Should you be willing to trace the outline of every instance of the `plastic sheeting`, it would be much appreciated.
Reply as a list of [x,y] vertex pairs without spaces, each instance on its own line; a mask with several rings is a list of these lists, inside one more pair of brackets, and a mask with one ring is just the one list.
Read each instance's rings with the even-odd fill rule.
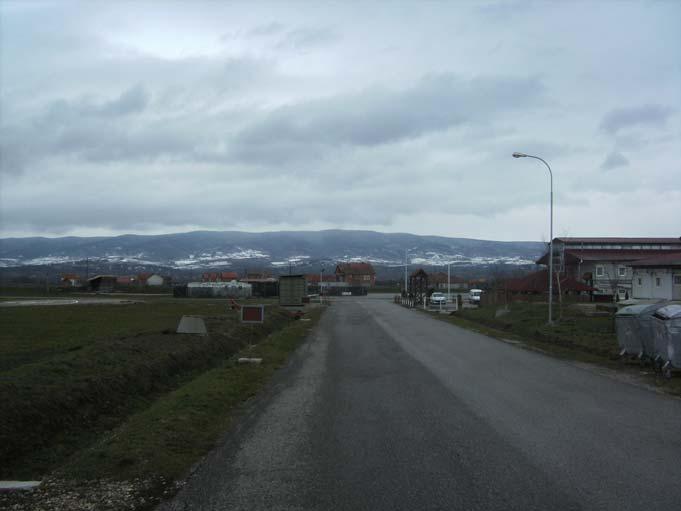
[[252,284],[235,281],[230,282],[195,282],[187,284],[187,296],[194,298],[199,297],[252,297]]

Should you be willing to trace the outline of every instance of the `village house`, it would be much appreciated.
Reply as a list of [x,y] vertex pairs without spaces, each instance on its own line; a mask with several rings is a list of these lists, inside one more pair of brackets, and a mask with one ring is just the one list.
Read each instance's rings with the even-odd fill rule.
[[203,273],[202,278],[202,282],[229,282],[240,279],[237,273],[233,271],[227,272],[209,272]]
[[[508,279],[502,282],[495,290],[498,297],[506,296],[506,301],[518,300],[522,301],[545,300],[549,290],[549,278],[547,269],[543,269],[518,278]],[[582,297],[585,301],[590,300],[590,295],[595,289],[569,276],[555,273],[553,277],[553,295],[561,294],[565,296]]]
[[98,275],[88,279],[88,286],[89,290],[96,292],[105,293],[109,293],[113,292],[116,282],[117,277],[113,275]]
[[681,300],[681,253],[673,253],[631,262],[633,283],[633,299],[652,299]]
[[354,262],[350,263],[338,263],[335,270],[335,280],[338,282],[345,282],[351,287],[373,287],[375,284],[376,277],[374,269],[370,263],[364,262]]
[[116,280],[116,284],[119,286],[130,286],[134,285],[136,281],[136,277],[132,276],[118,276]]
[[154,273],[144,272],[146,273],[140,273],[137,277],[137,283],[142,286],[163,286],[166,281],[164,277],[158,274]]
[[[594,288],[594,299],[600,301],[622,300],[632,297],[632,265],[637,261],[672,253],[681,253],[681,238],[564,238],[554,238],[554,272],[574,279]],[[536,263],[548,266],[549,256],[548,251]]]
[[430,288],[436,289],[442,291],[446,291],[448,288],[448,282],[451,287],[451,290],[462,290],[467,288],[467,281],[461,278],[450,274],[448,280],[448,274],[445,272],[428,273],[428,280]]
[[73,287],[71,288],[79,287],[83,284],[80,276],[76,274],[67,273],[61,275],[61,286],[64,287]]

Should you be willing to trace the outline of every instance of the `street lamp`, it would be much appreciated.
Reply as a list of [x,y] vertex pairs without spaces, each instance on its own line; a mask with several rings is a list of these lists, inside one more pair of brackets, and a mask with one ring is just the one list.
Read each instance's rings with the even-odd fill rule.
[[404,280],[404,284],[405,296],[408,296],[408,251],[409,250],[405,249],[405,263]]
[[515,158],[520,158],[527,157],[539,160],[546,166],[549,172],[550,180],[550,232],[549,255],[550,258],[549,263],[549,302],[548,323],[549,325],[553,324],[552,317],[553,289],[553,180],[552,171],[548,163],[540,157],[518,152],[515,152],[511,155]]
[[320,303],[324,302],[323,301],[323,291],[322,287],[323,283],[323,274],[325,270],[322,266],[320,273],[319,291],[320,299]]

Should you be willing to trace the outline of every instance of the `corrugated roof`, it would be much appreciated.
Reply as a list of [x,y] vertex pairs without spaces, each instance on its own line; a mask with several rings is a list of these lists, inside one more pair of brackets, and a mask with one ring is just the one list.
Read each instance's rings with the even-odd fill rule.
[[337,274],[338,273],[367,274],[374,275],[375,273],[373,266],[367,262],[353,262],[351,263],[338,263],[336,270]]
[[681,237],[559,237],[554,240],[559,241],[566,243],[594,243],[615,244],[630,243],[634,244],[638,243],[649,244],[677,244],[681,245]]
[[671,267],[669,266],[677,267],[681,267],[681,252],[674,252],[650,258],[638,260],[632,263],[631,266],[640,267]]
[[[580,259],[583,261],[634,261],[671,253],[669,249],[649,250],[625,249],[568,249],[564,251],[567,263],[578,263]],[[536,261],[536,264],[548,264],[548,251],[540,259]]]
[[[527,275],[524,277],[516,279],[510,279],[505,282],[505,289],[509,291],[520,292],[535,292],[539,293],[548,292],[549,283],[548,280],[548,270],[544,269]],[[562,277],[560,280],[560,289],[562,292],[569,291],[595,291],[595,289],[582,283],[571,277]],[[558,293],[558,275],[554,273],[554,293]]]
[[[306,279],[308,283],[318,283],[320,280],[320,275],[318,274],[307,274]],[[327,273],[323,274],[323,282],[335,282],[337,277],[333,274],[325,274]]]

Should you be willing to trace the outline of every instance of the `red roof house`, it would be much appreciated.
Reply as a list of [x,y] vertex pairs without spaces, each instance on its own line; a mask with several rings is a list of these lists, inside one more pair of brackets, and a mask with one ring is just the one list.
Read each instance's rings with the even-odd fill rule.
[[347,282],[350,286],[357,287],[371,287],[375,285],[375,272],[373,266],[367,262],[354,262],[350,263],[339,263],[336,267],[335,273],[336,281],[341,282]]

